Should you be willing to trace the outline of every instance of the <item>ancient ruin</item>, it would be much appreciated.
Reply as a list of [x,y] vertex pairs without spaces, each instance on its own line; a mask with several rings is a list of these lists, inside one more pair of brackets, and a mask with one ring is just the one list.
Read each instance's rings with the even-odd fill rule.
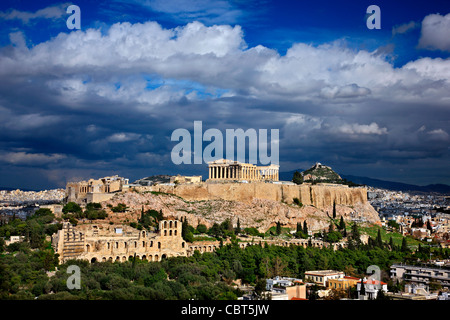
[[117,175],[113,176],[97,179],[90,179],[87,181],[71,182],[67,183],[66,188],[66,198],[67,202],[87,203],[92,202],[98,202],[107,200],[111,198],[115,193],[123,190],[123,187],[129,183],[129,179],[124,178]]
[[279,165],[257,166],[249,163],[245,163],[224,159],[219,159],[208,163],[209,173],[209,180],[235,180],[258,181],[279,181]]
[[63,226],[63,229],[58,231],[52,238],[52,244],[61,262],[73,259],[87,260],[91,262],[119,261],[122,262],[136,257],[143,260],[154,261],[160,261],[166,257],[181,256],[187,256],[187,244],[183,239],[181,234],[182,226],[181,222],[177,220],[163,220],[159,222],[159,228],[157,232],[152,232],[145,230],[138,230],[126,225],[112,225],[103,223],[97,224],[84,224],[76,226],[66,222]]

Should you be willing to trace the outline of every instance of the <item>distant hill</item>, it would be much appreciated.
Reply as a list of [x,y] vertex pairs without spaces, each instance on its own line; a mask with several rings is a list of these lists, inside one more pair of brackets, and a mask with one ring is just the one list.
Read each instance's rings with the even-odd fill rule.
[[[357,184],[367,185],[375,188],[379,188],[391,190],[407,192],[407,191],[414,192],[424,192],[429,193],[431,192],[445,194],[450,194],[450,186],[443,184],[433,184],[422,186],[397,182],[375,179],[367,177],[363,177],[351,175],[340,175],[342,178]],[[301,172],[306,171],[303,169],[292,170],[294,171],[282,172],[279,173],[280,180],[285,181],[291,181],[295,171]]]
[[305,182],[312,181],[329,181],[329,182],[333,181],[337,182],[342,180],[342,179],[331,167],[323,165],[320,163],[316,163],[315,165],[308,169],[302,172],[301,173]]
[[425,193],[433,192],[445,194],[450,194],[450,186],[443,184],[432,184],[423,186],[408,184],[397,182],[380,180],[367,177],[362,177],[350,175],[342,175],[342,177],[353,182],[366,185],[377,188],[381,188],[391,190],[402,191],[427,192]]

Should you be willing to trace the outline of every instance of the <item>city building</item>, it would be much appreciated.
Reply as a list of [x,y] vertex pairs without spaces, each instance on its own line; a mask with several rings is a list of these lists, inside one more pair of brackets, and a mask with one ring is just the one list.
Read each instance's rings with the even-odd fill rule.
[[337,271],[331,270],[319,270],[317,271],[309,271],[305,272],[305,281],[309,281],[315,283],[324,287],[327,287],[327,281],[334,279],[344,278],[345,275],[344,272]]
[[327,282],[327,288],[330,289],[342,290],[346,290],[352,287],[356,287],[357,283],[361,280],[358,278],[347,276],[342,277],[344,278],[330,279]]
[[239,181],[279,181],[279,166],[277,165],[261,166],[224,159],[220,159],[214,161],[208,162],[209,172],[209,181],[230,181],[234,180]]
[[404,292],[394,293],[389,292],[388,295],[390,297],[394,300],[437,300],[438,296],[437,294],[431,294],[429,291],[429,287],[423,284],[417,284],[413,283],[411,284],[405,284],[405,288]]
[[266,290],[270,291],[272,300],[306,300],[306,284],[303,283],[301,279],[285,277],[276,276],[275,278],[266,280]]
[[391,278],[395,280],[397,279],[403,281],[411,283],[428,285],[432,282],[436,282],[440,284],[443,288],[450,288],[450,269],[446,268],[433,268],[418,266],[403,265],[399,264],[395,264],[390,267]]
[[386,293],[388,292],[387,287],[387,283],[377,280],[364,278],[363,281],[364,289],[365,293],[361,292],[362,287],[361,284],[361,279],[357,284],[358,300],[373,300],[377,298],[378,293],[380,289],[384,292]]

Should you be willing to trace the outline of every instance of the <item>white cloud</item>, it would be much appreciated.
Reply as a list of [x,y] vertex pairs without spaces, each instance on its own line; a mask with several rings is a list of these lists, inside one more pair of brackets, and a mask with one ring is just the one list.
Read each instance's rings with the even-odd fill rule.
[[[55,38],[25,50],[16,50],[12,56],[0,56],[0,75],[8,76],[21,75],[60,75],[57,79],[48,81],[48,86],[59,91],[73,103],[93,95],[117,101],[131,101],[152,104],[178,99],[186,93],[170,84],[153,90],[145,90],[146,83],[138,78],[138,74],[155,74],[162,79],[187,79],[206,87],[225,89],[234,96],[239,93],[263,99],[285,100],[332,99],[353,99],[368,96],[385,99],[387,95],[398,100],[419,99],[437,99],[443,95],[447,96],[448,86],[437,87],[432,83],[441,80],[449,81],[450,60],[426,58],[411,62],[401,68],[395,68],[380,54],[363,50],[358,51],[347,48],[344,41],[315,46],[299,43],[292,46],[283,57],[275,51],[260,45],[247,50],[241,26],[217,25],[208,27],[198,22],[189,23],[185,26],[166,30],[154,21],[141,24],[119,23],[112,25],[106,35],[95,29],[60,34]],[[424,81],[434,88],[429,94],[423,95]],[[122,87],[117,91],[111,78],[123,81]],[[85,74],[102,80],[87,82],[82,79]],[[194,99],[200,96],[194,93],[188,97]],[[422,93],[413,96],[416,91]]]
[[30,20],[39,19],[57,19],[61,17],[66,14],[66,10],[70,3],[63,3],[65,4],[60,4],[52,6],[47,7],[36,11],[37,12],[20,11],[14,9],[7,12],[0,12],[0,19],[11,20],[21,20],[23,24],[27,24]]
[[7,152],[0,155],[0,161],[16,165],[36,165],[36,166],[49,164],[54,163],[66,158],[66,155],[62,154],[48,154],[38,153],[16,152]]
[[138,139],[140,136],[139,134],[131,133],[115,133],[107,138],[108,141],[111,142],[126,142]]
[[416,22],[412,21],[411,21],[408,23],[396,26],[393,27],[392,31],[392,35],[401,34],[407,33],[408,32],[418,27],[418,25]]
[[357,134],[363,134],[367,135],[372,134],[379,135],[383,135],[388,133],[387,128],[380,128],[377,123],[373,122],[371,124],[367,125],[363,125],[355,123],[353,124],[345,124],[339,127],[338,130],[339,131],[343,133],[352,135]]
[[421,36],[418,47],[427,49],[434,50],[450,51],[450,13],[444,16],[437,14],[431,14],[425,17],[422,22]]
[[445,141],[449,140],[449,134],[445,131],[442,129],[437,129],[427,132],[427,133],[431,138],[437,140],[441,140]]
[[369,89],[360,87],[356,84],[349,84],[351,85],[342,86],[326,87],[322,88],[321,92],[321,96],[331,99],[334,98],[351,98],[362,97],[367,95],[371,92]]

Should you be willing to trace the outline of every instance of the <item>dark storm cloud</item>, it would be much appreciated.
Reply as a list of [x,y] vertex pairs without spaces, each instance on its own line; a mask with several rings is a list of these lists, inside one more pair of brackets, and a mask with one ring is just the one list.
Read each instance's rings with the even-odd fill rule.
[[[133,179],[150,174],[185,172],[202,174],[206,172],[204,166],[177,167],[170,161],[170,152],[175,143],[170,141],[172,130],[184,127],[193,133],[193,121],[203,121],[203,129],[280,129],[280,159],[283,172],[319,161],[349,172],[352,168],[379,173],[380,162],[397,170],[401,164],[416,170],[439,163],[449,155],[449,94],[450,60],[424,58],[411,62],[400,68],[395,68],[378,52],[358,51],[350,49],[341,41],[314,47],[300,43],[294,45],[283,55],[263,46],[247,48],[241,27],[224,25],[207,27],[197,22],[173,29],[165,29],[155,22],[142,24],[115,24],[105,33],[91,29],[64,34],[30,48],[22,46],[4,48],[0,53],[0,162],[6,177],[29,175],[29,166],[38,167],[35,185],[55,184],[58,176],[67,180],[117,172]],[[449,177],[430,170],[415,178],[417,182],[448,181]]]

